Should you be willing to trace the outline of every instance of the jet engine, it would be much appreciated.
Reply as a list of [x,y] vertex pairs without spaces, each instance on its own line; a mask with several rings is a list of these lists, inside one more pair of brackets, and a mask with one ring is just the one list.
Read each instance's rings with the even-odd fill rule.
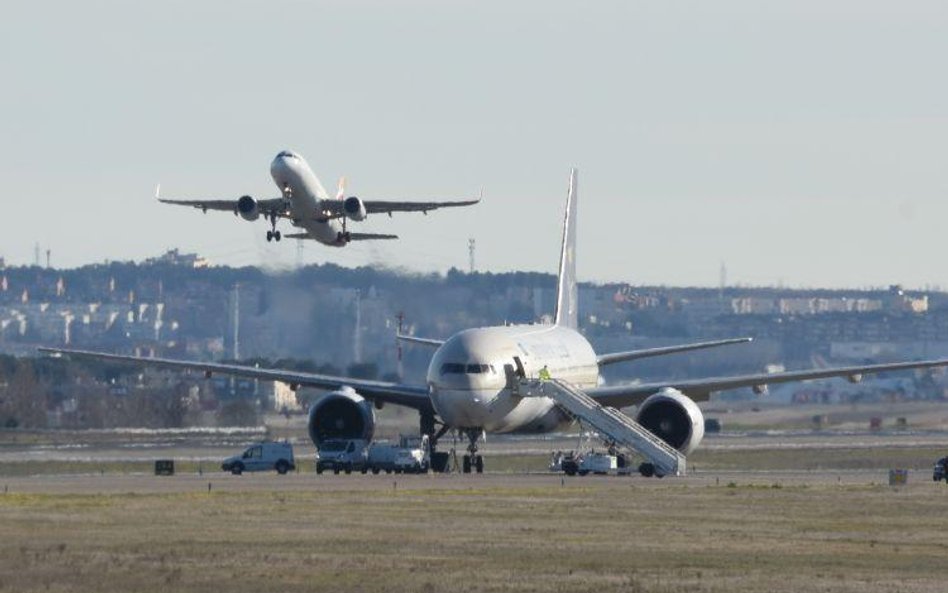
[[704,419],[702,413],[694,401],[676,389],[666,388],[648,398],[640,405],[636,417],[636,421],[683,454],[687,455],[697,448],[704,436]]
[[244,219],[248,221],[258,220],[260,213],[257,202],[254,198],[248,195],[244,195],[237,200],[237,210],[239,215]]
[[367,215],[367,212],[364,204],[361,199],[355,196],[350,196],[344,200],[343,206],[345,214],[348,218],[357,221],[361,221],[365,219]]
[[308,429],[311,440],[318,449],[321,443],[330,439],[362,439],[370,442],[374,434],[375,416],[372,404],[359,395],[350,387],[344,387],[326,395],[312,405],[309,412]]

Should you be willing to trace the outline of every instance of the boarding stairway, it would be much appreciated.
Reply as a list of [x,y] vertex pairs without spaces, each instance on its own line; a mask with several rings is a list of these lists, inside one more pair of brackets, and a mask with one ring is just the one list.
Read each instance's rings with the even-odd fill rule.
[[553,378],[545,380],[531,379],[520,379],[516,386],[521,397],[548,397],[556,402],[572,416],[590,425],[617,444],[634,450],[642,454],[653,464],[658,475],[684,475],[686,470],[686,459],[681,453],[640,424],[628,416],[611,407],[602,406],[584,392],[567,382]]

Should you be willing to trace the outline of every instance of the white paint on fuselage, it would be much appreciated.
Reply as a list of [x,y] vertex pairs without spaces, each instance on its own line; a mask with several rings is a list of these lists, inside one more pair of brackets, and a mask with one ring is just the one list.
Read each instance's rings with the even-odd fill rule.
[[293,225],[306,231],[314,239],[329,246],[342,246],[346,243],[338,240],[343,226],[337,218],[324,221],[318,220],[321,201],[330,199],[322,185],[305,160],[299,155],[290,151],[283,151],[274,158],[270,168],[271,176],[279,189],[285,195],[284,188],[290,188],[290,207]]
[[[519,357],[527,377],[536,377],[545,365],[553,378],[563,379],[581,388],[596,387],[599,376],[596,356],[589,342],[575,330],[565,327],[545,325],[478,328],[462,331],[447,340],[435,353],[429,365],[427,379],[434,408],[445,423],[455,428],[474,428],[499,433],[527,430],[544,431],[554,430],[569,420],[550,398],[514,396],[506,386],[505,365],[515,365],[513,357]],[[487,372],[443,372],[447,365],[487,365]]]

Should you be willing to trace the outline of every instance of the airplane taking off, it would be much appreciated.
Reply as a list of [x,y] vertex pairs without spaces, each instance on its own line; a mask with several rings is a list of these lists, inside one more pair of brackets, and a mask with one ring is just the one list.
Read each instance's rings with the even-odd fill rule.
[[[426,384],[403,384],[237,365],[139,357],[59,348],[40,348],[47,353],[203,372],[208,377],[215,373],[286,382],[294,389],[305,386],[334,390],[311,407],[308,422],[309,434],[317,448],[327,439],[371,439],[375,431],[375,408],[390,403],[419,411],[421,432],[430,435],[431,449],[448,430],[457,429],[468,437],[468,454],[463,457],[463,472],[483,471],[483,458],[477,454],[478,441],[483,433],[542,433],[561,429],[579,417],[612,443],[631,448],[650,460],[639,467],[643,475],[681,474],[684,470],[684,457],[699,445],[704,435],[704,420],[696,401],[706,401],[713,392],[749,386],[760,394],[766,385],[819,378],[844,377],[856,383],[865,374],[904,369],[921,369],[948,365],[948,359],[871,365],[609,386],[599,386],[599,367],[614,363],[748,341],[742,338],[598,355],[578,329],[577,287],[575,265],[577,174],[571,171],[558,276],[556,310],[553,324],[487,327],[464,330],[445,340],[400,336],[401,339],[436,348],[428,367]],[[634,418],[612,408],[638,405]]]
[[[282,197],[261,200],[245,195],[236,200],[175,200],[158,197],[159,202],[200,208],[203,212],[216,210],[232,212],[245,220],[254,221],[262,216],[271,226],[266,235],[268,241],[280,241],[282,237],[315,240],[326,245],[341,247],[352,241],[387,239],[397,239],[397,235],[348,232],[346,220],[363,221],[369,214],[401,212],[427,212],[438,208],[468,206],[478,203],[480,199],[438,202],[420,202],[363,200],[356,196],[345,196],[345,179],[340,179],[336,198],[331,198],[304,159],[292,151],[284,150],[275,157],[270,166],[271,176],[282,193]],[[304,232],[283,235],[275,226],[280,218],[289,219],[294,227],[301,228]]]

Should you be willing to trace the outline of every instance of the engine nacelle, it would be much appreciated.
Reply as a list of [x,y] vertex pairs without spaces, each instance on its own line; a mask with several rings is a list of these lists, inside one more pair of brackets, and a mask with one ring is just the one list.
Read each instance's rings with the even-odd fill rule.
[[257,201],[252,197],[248,195],[244,195],[237,200],[237,212],[244,220],[251,221],[258,220],[260,213]]
[[361,221],[365,219],[367,215],[367,212],[364,204],[361,199],[355,196],[350,196],[344,200],[343,207],[345,215],[349,218],[356,221]]
[[329,439],[361,439],[370,442],[374,434],[375,416],[372,404],[359,395],[350,387],[345,387],[324,396],[310,407],[308,425],[309,436],[318,449],[321,443]]
[[636,421],[683,454],[687,455],[698,447],[704,436],[704,421],[703,414],[694,401],[679,391],[671,388],[665,388],[645,400],[638,409]]

